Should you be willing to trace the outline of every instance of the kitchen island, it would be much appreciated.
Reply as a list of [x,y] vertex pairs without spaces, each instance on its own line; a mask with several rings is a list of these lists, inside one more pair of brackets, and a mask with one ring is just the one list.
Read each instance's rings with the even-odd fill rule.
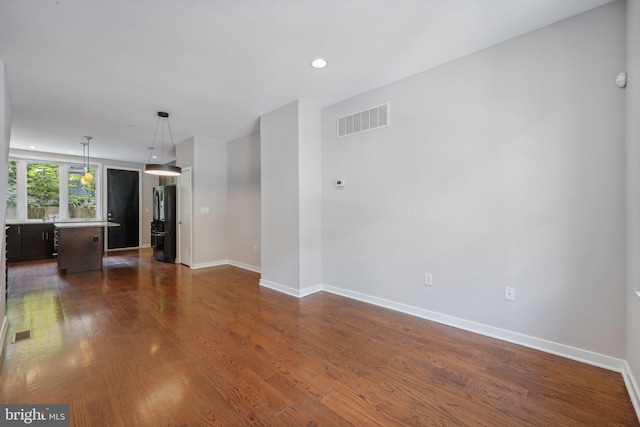
[[104,230],[106,227],[117,226],[120,224],[104,221],[83,221],[79,222],[58,222],[54,223],[55,229],[55,245],[57,249],[58,265],[59,270],[65,273],[72,273],[102,269],[102,263],[104,239]]

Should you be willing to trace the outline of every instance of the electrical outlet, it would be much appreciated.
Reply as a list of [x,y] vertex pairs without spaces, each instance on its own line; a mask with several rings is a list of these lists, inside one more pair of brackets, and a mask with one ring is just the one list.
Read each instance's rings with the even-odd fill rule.
[[424,285],[427,286],[432,286],[433,284],[433,279],[432,274],[428,273],[425,273],[424,276]]
[[253,252],[256,253],[257,253],[258,248],[257,245],[254,245],[253,248]]
[[505,287],[505,299],[508,300],[515,300],[515,288],[511,287]]

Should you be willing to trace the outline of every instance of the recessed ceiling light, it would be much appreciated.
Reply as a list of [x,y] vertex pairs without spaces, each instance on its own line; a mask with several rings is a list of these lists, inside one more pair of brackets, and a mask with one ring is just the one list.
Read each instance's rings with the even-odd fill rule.
[[31,145],[30,144],[29,149],[33,149],[32,150],[36,148],[35,146]]
[[314,68],[319,69],[325,68],[328,64],[327,60],[326,60],[322,58],[316,58],[311,62],[311,66]]

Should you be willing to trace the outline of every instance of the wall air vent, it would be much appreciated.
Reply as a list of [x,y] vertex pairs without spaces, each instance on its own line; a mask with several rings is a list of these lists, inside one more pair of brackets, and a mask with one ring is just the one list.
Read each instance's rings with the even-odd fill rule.
[[354,113],[338,118],[337,125],[337,136],[340,138],[376,129],[390,125],[389,116],[389,102],[378,106]]

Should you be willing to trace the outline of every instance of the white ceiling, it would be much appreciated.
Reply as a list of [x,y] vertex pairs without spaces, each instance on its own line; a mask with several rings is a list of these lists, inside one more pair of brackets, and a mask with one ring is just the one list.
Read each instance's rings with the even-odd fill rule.
[[[11,147],[63,154],[82,152],[83,135],[92,135],[91,156],[146,163],[157,122],[156,111],[169,111],[175,144],[193,135],[224,142],[246,135],[257,129],[259,116],[295,100],[304,99],[325,106],[602,5],[610,0],[180,0],[0,0],[0,60],[4,61],[13,108]],[[318,56],[326,58],[330,65],[321,71],[310,68],[309,61]]]

